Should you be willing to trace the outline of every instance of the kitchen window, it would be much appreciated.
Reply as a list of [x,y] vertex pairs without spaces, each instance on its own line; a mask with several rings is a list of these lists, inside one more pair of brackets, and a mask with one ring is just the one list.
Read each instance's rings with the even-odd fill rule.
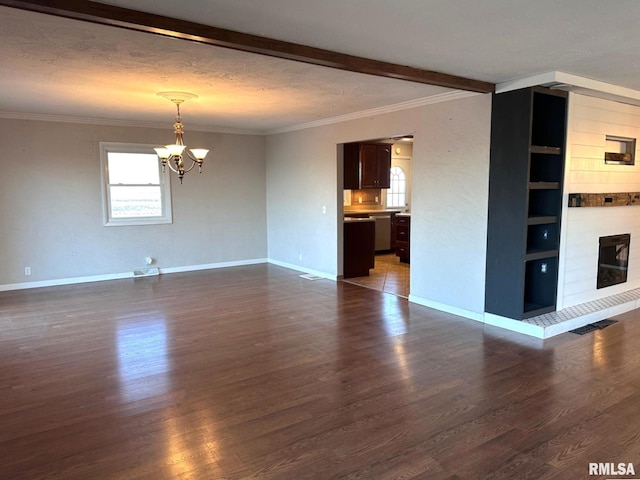
[[110,143],[100,142],[100,153],[103,183],[103,198],[104,226],[164,224],[172,223],[170,185],[169,175],[163,175],[161,171],[161,165],[156,154],[152,150],[153,146],[147,145]]
[[398,166],[392,166],[390,173],[391,174],[390,181],[391,186],[387,191],[387,207],[399,207],[404,208],[406,205],[406,190],[407,186],[406,175],[403,169]]

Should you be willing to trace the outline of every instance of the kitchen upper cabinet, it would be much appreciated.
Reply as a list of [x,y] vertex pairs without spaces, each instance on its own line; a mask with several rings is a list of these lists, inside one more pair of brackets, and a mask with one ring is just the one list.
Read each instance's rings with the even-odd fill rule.
[[391,145],[387,144],[363,143],[350,143],[344,145],[344,189],[385,188],[390,188],[391,149]]
[[382,144],[362,144],[360,147],[360,188],[390,188],[391,149],[390,145]]

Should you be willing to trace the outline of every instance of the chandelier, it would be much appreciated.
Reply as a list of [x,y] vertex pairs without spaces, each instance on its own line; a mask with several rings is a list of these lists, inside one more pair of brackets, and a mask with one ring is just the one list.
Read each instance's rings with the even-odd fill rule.
[[[196,148],[187,150],[183,142],[184,127],[180,111],[180,105],[187,100],[197,98],[197,95],[184,92],[160,92],[156,95],[166,98],[175,104],[177,108],[177,114],[173,125],[176,138],[174,144],[169,144],[162,147],[154,148],[162,164],[163,174],[167,165],[170,170],[177,174],[182,184],[184,174],[190,171],[197,165],[201,174],[202,172],[202,164],[209,150]],[[185,168],[185,159],[192,162],[188,168]]]

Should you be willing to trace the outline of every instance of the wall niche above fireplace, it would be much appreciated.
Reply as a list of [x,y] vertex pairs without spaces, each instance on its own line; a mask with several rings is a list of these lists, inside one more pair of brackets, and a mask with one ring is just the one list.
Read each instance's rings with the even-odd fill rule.
[[615,285],[626,282],[627,278],[629,254],[630,234],[611,235],[599,238],[598,272],[597,277],[597,289]]
[[635,165],[635,155],[636,139],[632,138],[606,135],[606,139],[605,164],[626,165]]

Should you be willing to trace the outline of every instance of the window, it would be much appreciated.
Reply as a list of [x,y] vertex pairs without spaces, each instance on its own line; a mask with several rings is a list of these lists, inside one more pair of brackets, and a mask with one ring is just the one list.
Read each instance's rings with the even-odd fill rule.
[[391,169],[391,186],[387,191],[387,207],[400,207],[404,208],[406,205],[406,176],[404,170],[398,166],[393,166]]
[[152,146],[144,145],[105,143],[100,143],[100,151],[103,180],[103,194],[104,220],[106,226],[161,224],[171,223],[170,184],[169,175],[162,175],[162,168],[157,156],[153,151]]

